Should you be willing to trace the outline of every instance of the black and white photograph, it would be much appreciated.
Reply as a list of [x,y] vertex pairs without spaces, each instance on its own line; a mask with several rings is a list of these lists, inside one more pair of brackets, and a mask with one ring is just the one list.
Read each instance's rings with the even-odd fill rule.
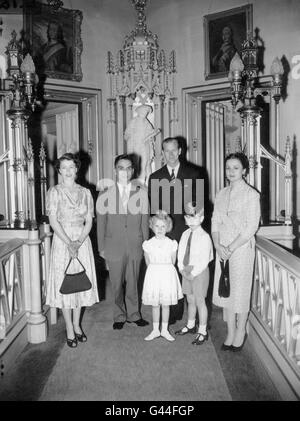
[[26,34],[29,38],[29,42],[31,47],[34,61],[40,73],[49,75],[47,77],[79,81],[82,79],[81,64],[81,54],[82,50],[81,31],[82,13],[78,10],[73,10],[64,8],[54,9],[49,5],[34,2],[25,8],[25,20]]
[[205,75],[206,79],[221,77],[227,76],[229,71],[230,63],[236,52],[241,53],[242,42],[246,39],[248,34],[252,32],[252,5],[249,5],[240,7],[209,15],[204,16],[205,48]]
[[[125,417],[129,418],[185,416],[201,420],[219,409],[230,414],[223,402],[292,402],[300,402],[300,46],[300,0],[78,0],[0,0],[0,402],[66,402],[75,403],[97,402],[95,417]],[[214,403],[209,413],[204,402]]]

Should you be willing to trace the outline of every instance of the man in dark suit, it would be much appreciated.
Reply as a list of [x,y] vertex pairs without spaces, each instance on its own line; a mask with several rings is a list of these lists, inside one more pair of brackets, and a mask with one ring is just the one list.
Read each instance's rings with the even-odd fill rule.
[[[151,174],[149,178],[148,191],[150,202],[150,213],[154,214],[158,209],[162,209],[168,212],[172,218],[173,222],[173,228],[169,235],[173,240],[174,238],[178,243],[184,230],[188,228],[185,224],[184,213],[184,205],[190,201],[195,201],[204,205],[204,181],[200,168],[185,161],[179,159],[182,151],[178,138],[170,138],[163,139],[162,147],[166,163],[163,167]],[[184,302],[182,298],[176,305],[170,307],[170,313],[169,324],[173,324],[178,320],[182,319],[184,307]]]
[[123,154],[118,156],[115,160],[116,183],[112,182],[110,186],[99,194],[96,205],[97,213],[97,225],[98,247],[100,255],[105,259],[107,264],[114,297],[114,329],[122,329],[126,321],[130,323],[134,323],[138,326],[144,326],[149,323],[142,319],[139,308],[138,281],[141,261],[143,256],[142,245],[143,241],[147,239],[149,233],[148,222],[149,214],[147,190],[135,180],[131,180],[134,173],[133,161],[130,155]]

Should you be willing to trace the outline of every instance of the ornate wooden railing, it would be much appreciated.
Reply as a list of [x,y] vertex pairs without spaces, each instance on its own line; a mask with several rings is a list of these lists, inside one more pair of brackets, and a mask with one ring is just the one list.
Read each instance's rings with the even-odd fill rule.
[[[48,274],[46,260],[49,253],[44,252],[41,260],[41,250],[49,249],[49,236],[47,232],[44,236],[44,238],[41,242],[39,231],[36,229],[27,230],[21,229],[17,230],[13,229],[0,229],[0,336],[0,359],[1,375],[5,372],[28,342],[34,344],[46,341],[47,333],[47,321],[42,307],[43,283],[46,282],[47,272]],[[40,261],[44,261],[45,271],[43,271],[43,265]]]
[[24,259],[23,247],[24,241],[20,239],[14,239],[0,245],[0,340],[5,338],[9,330],[26,311],[25,294],[26,285],[25,284],[25,278],[23,274],[23,257]]
[[289,386],[294,395],[300,398],[300,259],[296,257],[278,245],[263,237],[257,235],[257,247],[254,284],[252,298],[252,305],[250,319],[250,323],[269,354],[274,360],[281,373],[285,378],[285,382],[281,379],[282,394],[287,397]]

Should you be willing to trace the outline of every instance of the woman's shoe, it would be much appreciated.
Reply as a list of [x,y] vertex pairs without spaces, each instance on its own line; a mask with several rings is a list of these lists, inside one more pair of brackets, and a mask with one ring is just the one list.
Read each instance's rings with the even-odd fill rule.
[[224,351],[228,351],[232,350],[232,345],[226,345],[224,342],[221,347],[221,350]]
[[204,336],[202,333],[198,333],[195,338],[193,342],[191,343],[194,345],[201,345],[206,341],[208,340],[208,334],[207,332]]
[[67,337],[67,345],[72,348],[78,347],[77,346],[77,341],[76,334],[74,338],[75,339],[68,339]]
[[87,337],[83,332],[80,334],[79,334],[75,332],[75,338],[80,342],[87,342]]
[[237,352],[241,351],[246,341],[248,335],[247,334],[246,332],[244,338],[244,339],[241,345],[239,346],[235,346],[233,345],[232,344],[231,349],[233,352]]

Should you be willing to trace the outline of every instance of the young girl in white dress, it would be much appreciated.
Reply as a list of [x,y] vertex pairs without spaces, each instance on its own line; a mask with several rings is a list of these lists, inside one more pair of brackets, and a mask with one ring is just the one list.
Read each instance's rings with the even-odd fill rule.
[[[153,330],[144,340],[149,341],[161,336],[169,341],[173,341],[176,339],[168,332],[169,306],[177,303],[179,299],[183,298],[181,287],[176,268],[174,267],[178,245],[176,241],[166,237],[166,233],[171,231],[172,227],[172,221],[168,213],[160,209],[154,216],[150,218],[150,227],[155,235],[150,240],[144,241],[143,246],[147,268],[144,283],[142,298],[143,304],[152,306],[153,326]],[[161,331],[159,330],[160,314],[160,305],[162,308],[162,316]]]

